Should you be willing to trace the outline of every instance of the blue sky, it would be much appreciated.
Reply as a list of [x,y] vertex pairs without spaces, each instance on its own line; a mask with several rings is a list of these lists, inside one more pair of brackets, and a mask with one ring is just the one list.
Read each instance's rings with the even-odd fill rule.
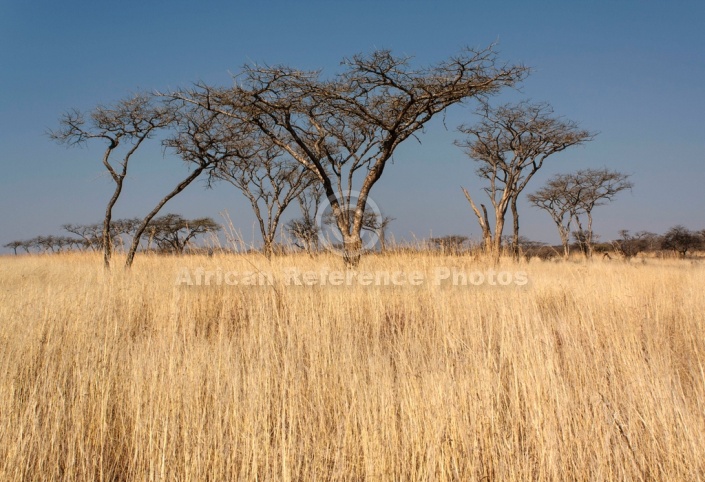
[[[61,113],[72,108],[87,110],[101,103],[110,103],[138,90],[168,90],[201,80],[225,86],[244,63],[288,64],[299,68],[335,71],[343,57],[380,48],[414,56],[417,63],[427,65],[457,53],[463,46],[484,47],[496,41],[502,60],[523,63],[535,69],[519,92],[507,91],[496,102],[526,98],[551,103],[558,114],[579,122],[581,126],[600,133],[594,141],[552,157],[526,191],[536,190],[551,174],[589,167],[607,167],[631,174],[635,189],[622,195],[610,206],[595,210],[595,231],[605,239],[613,239],[620,228],[661,232],[678,223],[697,230],[705,228],[705,5],[701,2],[501,2],[407,1],[249,2],[244,7],[232,2],[98,2],[0,1],[0,244],[41,234],[61,234],[61,224],[100,222],[112,186],[100,166],[101,144],[71,150],[51,142],[45,131],[56,127]],[[479,228],[459,188],[462,184],[480,199],[482,182],[474,176],[474,166],[454,144],[457,125],[474,121],[472,105],[450,109],[444,123],[432,122],[418,142],[411,140],[401,146],[371,196],[394,221],[390,229],[398,240],[459,233],[479,239]],[[180,160],[163,156],[158,145],[145,148],[135,160],[115,214],[119,217],[143,216],[186,171]],[[197,183],[167,205],[164,212],[177,212],[189,217],[211,216],[220,221],[225,210],[247,240],[257,239],[251,212],[242,195],[226,184],[209,191]],[[522,234],[534,239],[557,243],[557,234],[548,214],[522,204]],[[289,215],[298,215],[294,205]]]

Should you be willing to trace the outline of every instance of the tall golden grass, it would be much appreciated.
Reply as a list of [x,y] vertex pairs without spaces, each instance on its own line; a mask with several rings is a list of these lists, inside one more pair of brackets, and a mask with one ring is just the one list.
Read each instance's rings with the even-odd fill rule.
[[526,286],[434,286],[430,281],[435,267],[453,267],[469,271],[486,271],[492,266],[470,258],[404,254],[364,257],[360,270],[421,270],[428,277],[422,286],[286,286],[278,276],[273,286],[189,285],[174,283],[185,269],[277,272],[286,266],[309,270],[340,269],[343,262],[333,256],[276,258],[270,263],[256,254],[177,257],[140,257],[131,272],[104,272],[98,256],[83,254],[0,257],[0,481],[27,481],[438,480],[697,480],[705,477],[705,265],[677,260],[512,263],[505,260],[498,270],[527,272]]

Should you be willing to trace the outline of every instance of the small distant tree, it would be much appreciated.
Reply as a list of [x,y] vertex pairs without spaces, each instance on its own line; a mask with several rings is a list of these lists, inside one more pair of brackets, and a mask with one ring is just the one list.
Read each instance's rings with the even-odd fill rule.
[[54,241],[53,236],[40,235],[33,238],[29,241],[29,245],[37,249],[37,250],[45,253],[49,251],[54,252]]
[[650,251],[654,246],[657,235],[646,231],[642,231],[632,234],[627,230],[620,230],[618,239],[612,242],[615,252],[627,259],[634,257],[643,252]]
[[286,228],[289,234],[293,236],[295,245],[300,249],[304,250],[311,255],[319,249],[319,241],[320,227],[316,222],[321,202],[324,193],[321,183],[313,182],[297,196],[298,202],[302,216],[287,223]]
[[[574,174],[574,189],[571,193],[575,211],[574,217],[581,237],[581,245],[585,247],[584,252],[588,257],[592,255],[594,238],[593,227],[593,217],[592,213],[595,207],[607,204],[613,200],[618,193],[632,188],[633,184],[628,180],[629,175],[604,168],[602,169],[589,169],[581,170]],[[584,227],[580,217],[581,212],[585,214],[588,224]]]
[[[362,220],[362,230],[375,236],[380,244],[380,251],[384,252],[386,248],[385,239],[386,231],[387,227],[394,219],[372,210],[366,210]],[[322,218],[323,225],[328,226],[335,230],[339,228],[337,221],[332,211],[327,211]],[[348,216],[350,223],[354,219],[354,215],[351,211]],[[339,246],[333,245],[337,249],[344,249],[344,243]]]
[[286,225],[286,229],[294,239],[294,245],[311,255],[318,250],[318,245],[319,229],[313,220],[303,217],[289,221]]
[[102,249],[103,241],[103,224],[94,223],[94,224],[83,225],[79,224],[65,224],[61,227],[66,231],[79,237],[82,241],[82,247],[89,250],[97,251]]
[[379,240],[380,248],[380,252],[383,253],[386,251],[386,232],[389,225],[395,218],[387,216],[381,213],[378,215],[375,213],[369,213],[370,215],[366,221],[365,228],[374,232]]
[[522,102],[515,104],[506,104],[495,108],[484,102],[477,112],[481,118],[480,122],[471,126],[461,126],[459,131],[469,136],[467,140],[455,144],[464,149],[468,156],[480,165],[475,172],[489,184],[484,189],[492,204],[494,219],[494,230],[492,229],[486,207],[482,203],[480,212],[468,191],[462,188],[482,230],[484,247],[497,262],[499,258],[507,210],[511,208],[513,216],[513,230],[512,251],[517,254],[519,238],[519,215],[517,209],[517,198],[548,158],[572,146],[581,144],[592,139],[594,134],[586,130],[580,129],[576,123],[555,116],[550,104]]
[[574,183],[574,179],[571,175],[563,174],[558,174],[547,181],[546,185],[534,193],[528,195],[529,202],[533,205],[548,212],[557,227],[563,249],[563,256],[567,258],[569,256],[570,244],[571,224],[575,216],[580,214],[578,205],[575,198],[577,193],[573,192],[576,187]]
[[13,249],[14,255],[17,255],[17,249],[23,247],[24,247],[25,243],[24,241],[16,240],[17,241],[12,241],[4,245],[5,248]]
[[[530,203],[548,212],[556,225],[563,245],[564,256],[568,257],[569,249],[569,239],[571,232],[571,223],[575,222],[577,229],[572,233],[579,249],[588,257],[592,255],[594,241],[596,237],[593,232],[593,210],[597,207],[611,202],[618,193],[632,188],[632,183],[628,180],[629,175],[604,168],[602,169],[587,169],[567,174],[558,174],[549,179],[544,187],[528,197]],[[587,223],[583,220],[584,215],[587,219]]]
[[448,235],[441,237],[434,237],[429,240],[444,254],[455,255],[460,253],[468,239],[468,236],[456,235]]
[[212,219],[208,217],[189,220],[177,214],[168,214],[151,220],[146,231],[151,239],[156,243],[162,251],[178,254],[182,254],[187,246],[198,236],[209,233],[214,233],[220,230],[220,226]]
[[22,243],[20,247],[25,251],[25,253],[29,254],[31,249],[33,245],[33,241],[31,240],[22,240],[21,243]]
[[703,244],[701,237],[696,233],[681,225],[677,225],[669,229],[663,237],[661,247],[665,250],[671,250],[677,253],[682,257],[685,257],[688,251],[693,251],[701,248]]
[[[120,196],[128,170],[128,166],[132,157],[145,140],[150,139],[157,131],[170,125],[174,119],[174,112],[167,104],[157,103],[151,94],[137,94],[127,99],[123,99],[111,106],[99,106],[87,114],[74,109],[61,116],[59,129],[49,133],[53,140],[69,146],[81,146],[92,140],[100,140],[107,144],[101,161],[114,183],[115,187],[106,207],[102,231],[104,259],[104,266],[109,269],[112,252],[112,211]],[[123,143],[126,147],[124,151],[117,150]]]

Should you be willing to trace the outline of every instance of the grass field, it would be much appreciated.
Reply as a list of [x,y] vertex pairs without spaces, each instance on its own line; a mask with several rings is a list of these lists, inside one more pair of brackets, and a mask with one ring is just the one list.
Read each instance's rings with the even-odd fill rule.
[[[341,269],[342,262],[333,256],[276,258],[270,263],[258,255],[198,257],[138,257],[132,272],[104,272],[98,255],[66,254],[49,256],[0,256],[0,481],[78,480],[82,481],[377,480],[700,480],[705,478],[705,264],[686,260],[530,262],[505,262],[494,268],[478,259],[405,254],[363,257],[361,272],[416,273],[417,286],[354,282],[341,286],[296,284],[291,268],[320,274]],[[438,275],[454,268],[474,280],[482,273],[486,283],[461,286],[447,278],[437,286]],[[489,284],[491,270],[526,279],[526,283]],[[273,281],[273,286],[244,286],[246,270]]]

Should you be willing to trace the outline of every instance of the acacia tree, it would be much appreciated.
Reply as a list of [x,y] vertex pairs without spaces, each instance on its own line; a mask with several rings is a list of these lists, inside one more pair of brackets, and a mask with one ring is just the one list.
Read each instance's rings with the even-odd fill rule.
[[[601,169],[587,169],[567,174],[557,174],[547,181],[545,186],[528,197],[531,204],[548,212],[557,226],[564,250],[564,256],[568,256],[569,252],[568,242],[571,231],[571,223],[575,222],[578,228],[574,235],[580,247],[588,257],[592,255],[593,247],[593,211],[595,207],[611,202],[618,193],[633,187],[632,183],[628,181],[629,175],[603,168]],[[584,215],[587,219],[587,225],[583,219]]]
[[231,158],[221,163],[214,172],[214,176],[230,183],[243,193],[250,202],[257,220],[263,241],[263,252],[268,259],[272,257],[275,238],[281,216],[292,201],[298,197],[314,180],[309,170],[291,158],[276,145],[272,145],[266,137],[259,135],[253,143],[256,147],[243,158]]
[[200,235],[217,232],[221,227],[210,217],[188,220],[177,214],[167,214],[156,218],[150,222],[146,231],[151,240],[155,241],[161,250],[171,252],[177,254],[182,254],[187,246],[191,243],[194,238]]
[[13,250],[15,256],[16,254],[17,256],[17,249],[23,247],[28,253],[28,249],[24,247],[26,246],[25,241],[15,240],[3,245],[3,247],[8,248]]
[[620,230],[619,232],[620,238],[611,242],[616,253],[620,254],[627,259],[637,256],[640,252],[650,251],[656,243],[657,235],[653,233],[645,231],[642,231],[632,234],[627,230]]
[[[385,237],[387,227],[395,218],[383,215],[375,206],[370,209],[369,206],[364,213],[362,223],[362,230],[372,235],[366,244],[368,248],[373,248],[379,241],[381,253],[386,250]],[[331,227],[335,230],[339,230],[333,211],[325,210],[320,220],[321,226],[317,226],[317,232],[321,234],[323,226]],[[350,217],[354,216],[354,213],[350,212]]]
[[[618,193],[632,188],[633,184],[628,180],[629,175],[616,171],[612,171],[606,168],[600,169],[590,169],[580,170],[572,175],[575,187],[572,202],[575,206],[576,213],[574,217],[580,236],[579,242],[584,244],[586,256],[591,257],[593,252],[593,217],[592,212],[594,208],[611,202]],[[584,227],[580,212],[585,214],[588,223]]]
[[552,219],[556,225],[562,244],[564,257],[567,258],[570,252],[570,242],[571,224],[576,216],[580,214],[579,209],[579,205],[575,201],[580,198],[580,192],[579,187],[574,184],[574,177],[567,174],[557,174],[547,181],[543,187],[534,193],[528,195],[529,202],[533,205],[548,212]]
[[[119,101],[113,106],[98,106],[87,115],[77,110],[68,111],[60,119],[60,128],[49,133],[50,137],[57,142],[71,146],[82,146],[90,140],[101,140],[107,144],[102,159],[102,163],[116,185],[106,207],[102,231],[102,240],[104,266],[109,269],[112,252],[112,238],[111,233],[112,211],[120,196],[128,170],[129,161],[144,141],[152,137],[157,130],[165,128],[174,121],[174,112],[167,104],[156,102],[154,96],[142,93]],[[124,150],[117,149],[122,145],[126,146]]]
[[662,249],[671,250],[677,253],[682,257],[685,257],[688,251],[698,249],[703,245],[701,237],[696,233],[681,225],[677,225],[669,229],[669,231],[664,234],[661,245]]
[[203,173],[208,173],[211,180],[214,172],[220,164],[230,160],[246,158],[252,150],[249,132],[243,124],[234,122],[215,113],[187,103],[170,102],[176,114],[174,123],[175,129],[174,134],[162,142],[165,147],[171,149],[192,169],[189,174],[158,202],[156,206],[145,216],[135,229],[131,245],[127,254],[125,267],[130,268],[134,260],[142,236],[150,222],[167,202],[185,189]]
[[493,46],[483,50],[467,50],[432,67],[412,68],[409,57],[396,57],[389,51],[377,51],[369,55],[357,55],[342,62],[343,71],[327,79],[322,78],[320,72],[306,72],[283,66],[246,66],[237,77],[234,87],[224,88],[201,84],[190,90],[177,92],[172,95],[254,126],[273,143],[310,171],[322,185],[343,238],[343,255],[347,268],[353,268],[358,264],[362,247],[361,231],[363,227],[364,211],[370,191],[382,175],[387,163],[400,143],[413,136],[430,120],[450,106],[473,98],[497,93],[502,87],[514,85],[526,75],[527,69],[522,66],[499,65]]
[[442,237],[436,237],[430,238],[430,242],[440,249],[443,254],[458,255],[462,250],[468,240],[468,236],[458,235],[447,235]]
[[572,146],[581,144],[592,139],[594,134],[586,130],[580,129],[576,123],[555,116],[550,104],[523,102],[492,107],[486,102],[481,105],[477,112],[481,118],[480,122],[471,126],[461,126],[459,130],[468,136],[467,140],[456,142],[459,147],[464,148],[469,157],[480,164],[475,172],[489,184],[483,189],[492,203],[495,224],[493,233],[486,207],[481,204],[482,212],[478,209],[468,191],[462,188],[481,227],[485,248],[497,261],[500,255],[502,238],[507,210],[511,208],[513,216],[513,252],[517,253],[519,238],[519,214],[517,208],[518,197],[531,179],[542,166],[547,158]]
[[[94,251],[101,249],[103,244],[103,232],[102,234],[103,226],[99,223],[86,225],[76,224],[65,224],[61,227],[66,231],[79,237],[83,242],[83,246],[87,249]],[[114,225],[117,221],[111,224]]]
[[397,218],[394,218],[383,214],[369,213],[373,214],[372,218],[364,223],[364,225],[375,233],[379,241],[380,247],[380,252],[384,253],[386,250],[386,232],[389,224]]

